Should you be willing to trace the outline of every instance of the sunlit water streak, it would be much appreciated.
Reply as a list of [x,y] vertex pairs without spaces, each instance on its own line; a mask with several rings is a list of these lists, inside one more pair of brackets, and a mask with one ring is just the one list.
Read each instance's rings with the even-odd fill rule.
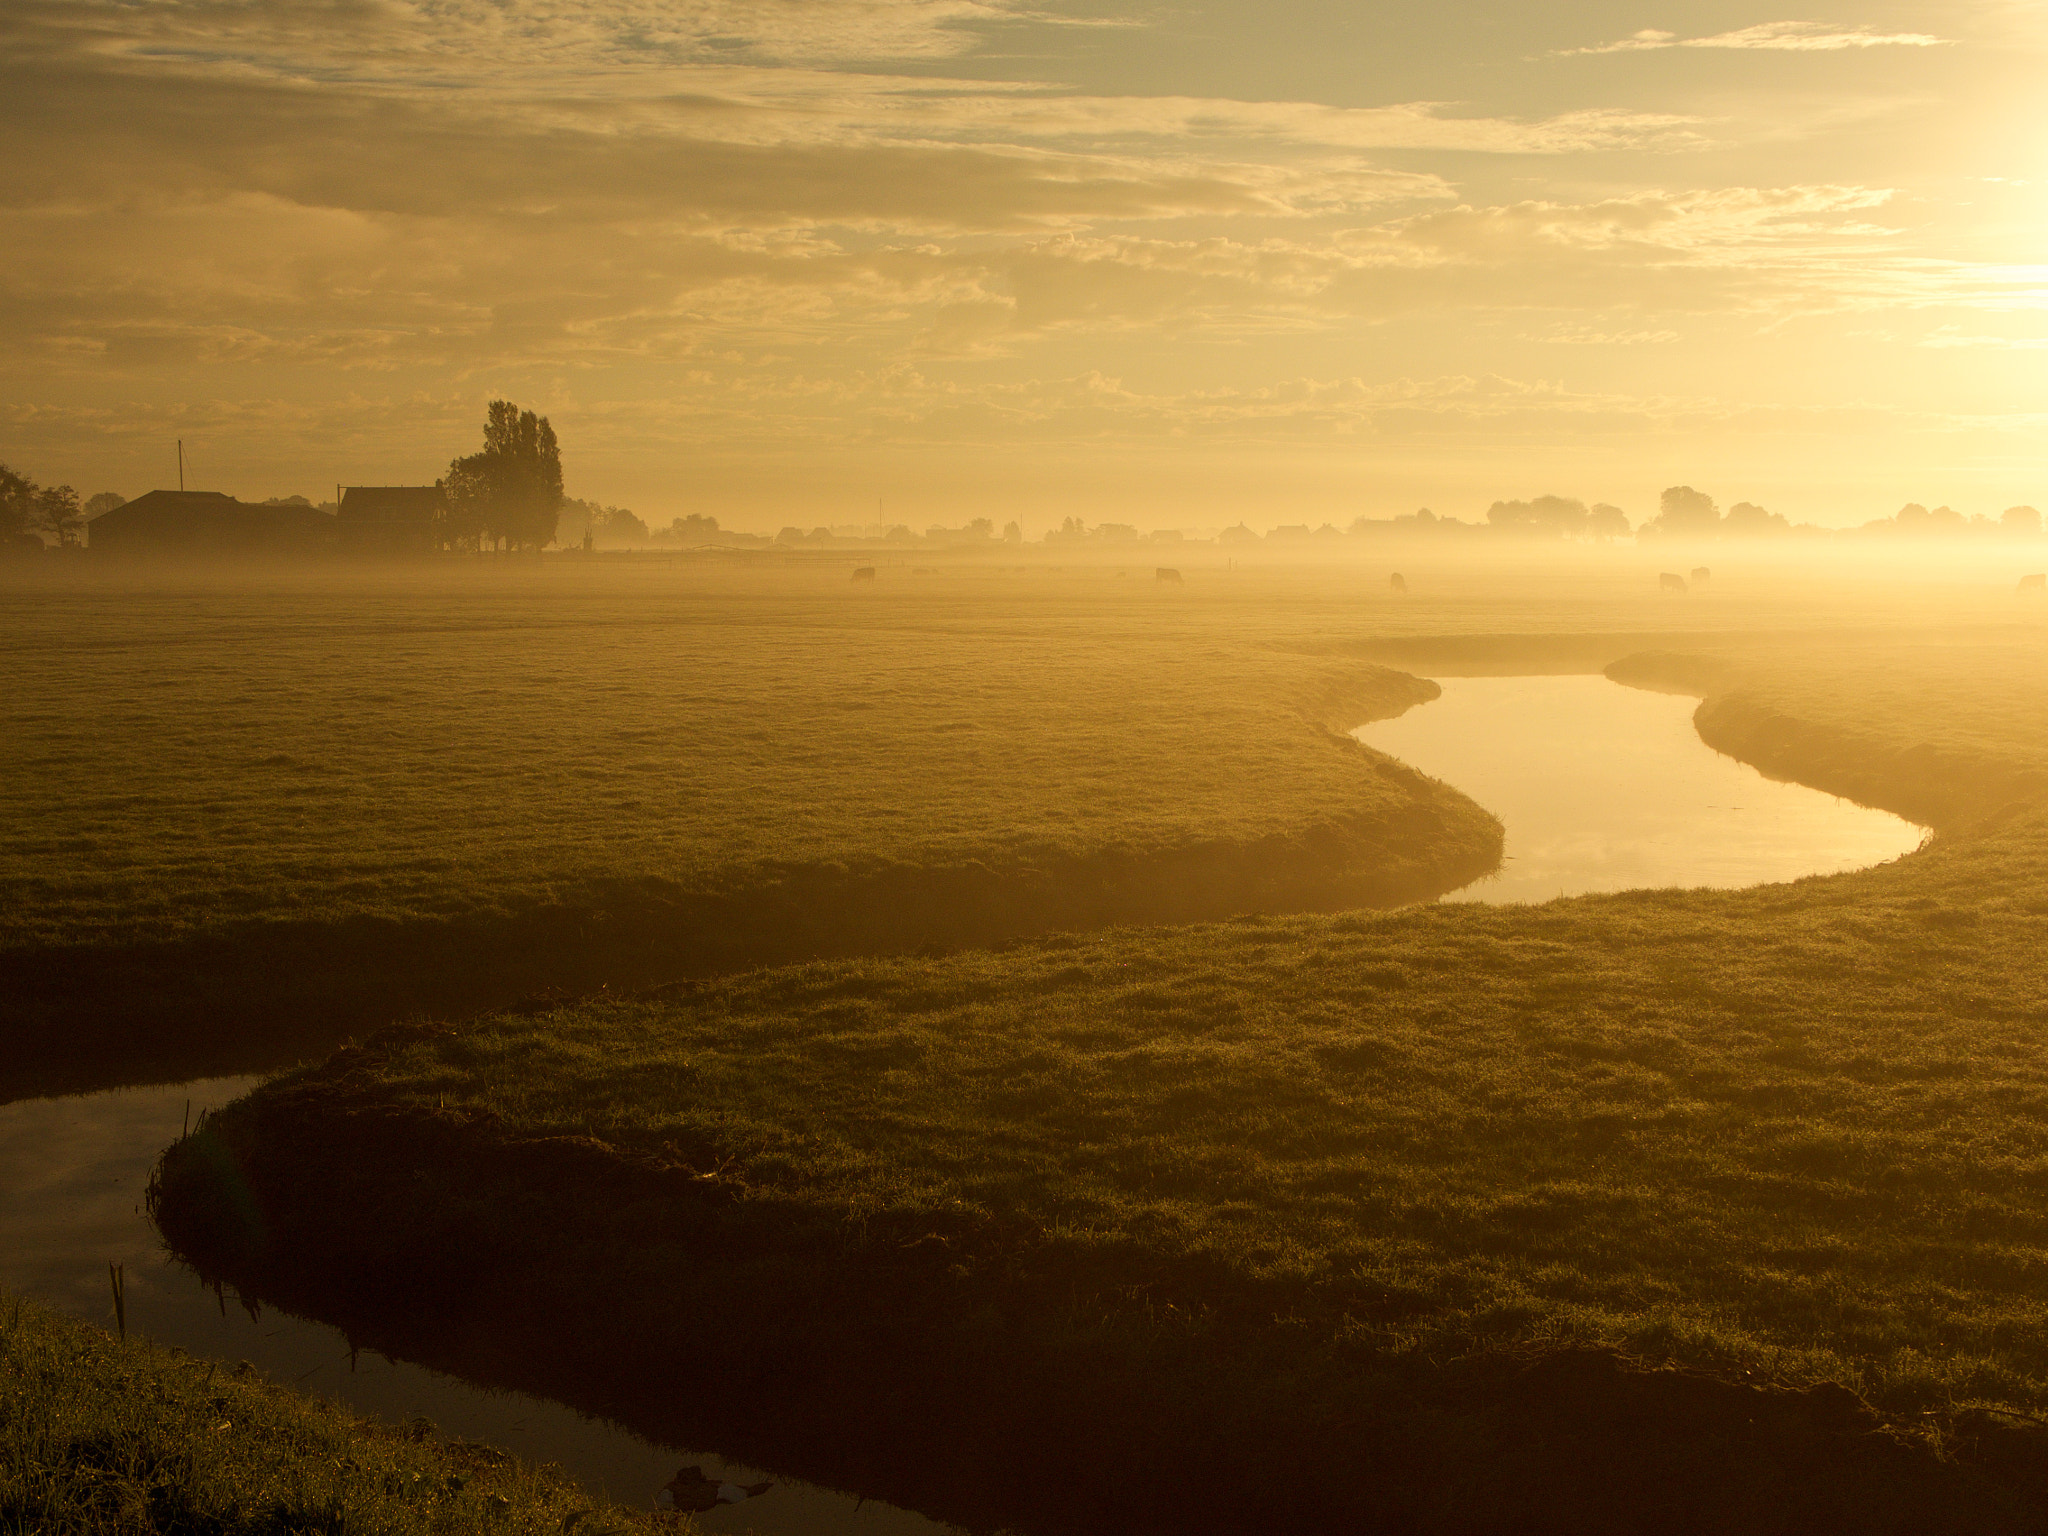
[[1912,852],[1926,832],[1900,818],[1799,785],[1777,782],[1703,744],[1691,722],[1697,700],[1625,687],[1600,676],[1440,678],[1440,699],[1353,732],[1360,741],[1458,789],[1499,818],[1506,829],[1506,854],[1501,871],[1444,898],[1493,903],[1537,902],[1565,895],[1661,887],[1737,888],[1865,867]]
[[705,1454],[667,1449],[545,1398],[482,1389],[440,1373],[363,1350],[352,1367],[347,1342],[337,1329],[267,1310],[252,1319],[228,1292],[225,1316],[214,1294],[166,1253],[141,1207],[148,1176],[160,1151],[179,1136],[186,1117],[226,1103],[255,1085],[255,1078],[217,1078],[174,1087],[134,1088],[0,1106],[0,1285],[108,1327],[113,1325],[107,1263],[125,1264],[128,1328],[201,1357],[231,1363],[247,1360],[272,1380],[345,1403],[357,1411],[398,1425],[423,1416],[444,1436],[501,1445],[533,1463],[555,1462],[588,1490],[642,1510],[680,1465],[696,1461],[712,1478],[771,1479],[777,1485],[759,1501],[698,1517],[702,1530],[734,1536],[941,1536],[948,1528],[906,1510],[809,1486]]

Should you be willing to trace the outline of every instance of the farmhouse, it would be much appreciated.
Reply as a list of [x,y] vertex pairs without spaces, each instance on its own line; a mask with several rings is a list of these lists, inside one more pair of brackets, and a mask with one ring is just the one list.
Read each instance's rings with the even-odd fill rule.
[[356,553],[387,555],[425,554],[440,547],[444,541],[445,497],[440,485],[417,486],[346,487],[341,491],[336,530],[342,549]]
[[307,506],[248,504],[219,492],[154,490],[97,516],[87,523],[87,545],[96,552],[124,557],[156,558],[304,556],[333,546],[335,516]]

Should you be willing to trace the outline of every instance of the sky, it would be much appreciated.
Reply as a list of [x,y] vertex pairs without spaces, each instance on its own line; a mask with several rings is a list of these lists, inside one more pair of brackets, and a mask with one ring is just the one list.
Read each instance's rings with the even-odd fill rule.
[[1640,521],[1675,482],[1821,524],[1855,524],[1914,501],[1979,513],[2048,500],[2048,2],[1777,4],[1010,0],[0,0],[0,458],[39,480],[131,495],[174,482],[182,438],[192,486],[253,498],[433,479],[480,442],[485,403],[502,396],[552,418],[572,495],[750,529],[853,522],[1120,521],[1147,527],[1338,522],[1416,510],[1479,518],[1490,501],[1553,494],[1613,502]]

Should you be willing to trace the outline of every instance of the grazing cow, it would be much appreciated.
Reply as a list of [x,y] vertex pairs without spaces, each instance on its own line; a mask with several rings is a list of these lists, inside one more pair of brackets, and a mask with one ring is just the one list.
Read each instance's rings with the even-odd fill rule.
[[2048,573],[2024,574],[2020,579],[2017,590],[2022,593],[2031,592],[2041,592],[2048,593]]
[[1389,585],[1391,590],[1395,592],[1404,593],[1409,589],[1403,573],[1396,572],[1390,576]]
[[1681,576],[1675,573],[1664,572],[1659,575],[1660,590],[1666,592],[1673,592],[1684,593],[1688,591],[1687,581]]
[[1155,584],[1163,584],[1184,585],[1181,573],[1177,568],[1155,568]]
[[1711,569],[1704,567],[1699,567],[1692,570],[1690,574],[1691,581],[1696,584],[1708,581],[1711,577]]
[[876,578],[876,571],[874,567],[860,567],[853,570],[851,579],[855,582],[873,582]]

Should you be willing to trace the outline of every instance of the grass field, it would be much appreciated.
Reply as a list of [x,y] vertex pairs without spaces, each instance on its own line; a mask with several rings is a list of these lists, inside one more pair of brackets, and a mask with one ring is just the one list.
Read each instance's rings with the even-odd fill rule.
[[2040,620],[2012,599],[2003,569],[1926,573],[1910,588],[1867,571],[1726,566],[1712,590],[1678,602],[1655,595],[1656,552],[1556,553],[1533,548],[1457,565],[1409,562],[1410,594],[1396,599],[1378,567],[1228,570],[1190,561],[1183,587],[1160,587],[1108,565],[969,564],[852,587],[839,567],[726,570],[685,565],[461,562],[414,571],[120,580],[10,573],[0,650],[10,678],[10,797],[0,815],[0,1095],[279,1065],[382,1023],[826,955],[954,949],[1056,930],[1392,904],[1462,884],[1494,859],[1499,831],[1468,802],[1362,751],[1341,732],[1429,697],[1430,686],[1393,673],[1457,635],[1479,636],[1480,664],[1593,670],[1632,651],[1729,635]]
[[806,957],[988,943],[1048,929],[1397,903],[1464,883],[1496,860],[1499,828],[1467,800],[1357,746],[1342,731],[1434,696],[1434,686],[1354,657],[1304,651],[1305,624],[1281,603],[1134,588],[1108,573],[964,573],[937,585],[850,589],[844,573],[457,567],[316,582],[32,585],[8,594],[14,794],[0,813],[0,1025],[14,1045],[0,1093],[274,1065],[389,1020]]
[[[374,1425],[236,1372],[140,1342],[126,1342],[17,1298],[0,1297],[0,1531],[47,1536],[203,1533],[207,1536],[272,1536],[280,1532],[378,1533],[382,1536],[465,1536],[469,1533],[620,1533],[652,1524],[614,1507],[593,1505],[562,1478],[528,1469],[490,1447],[435,1440],[430,1425],[405,1433]],[[689,1531],[687,1519],[662,1528]]]
[[[926,1506],[1106,1529],[1245,1529],[1247,1515],[1212,1492],[1239,1479],[1286,1485],[1303,1528],[1376,1521],[1441,1530],[1658,1521],[1701,1529],[2029,1529],[2048,1507],[2048,1459],[2019,1415],[2048,1413],[2048,1151],[2048,795],[2048,646],[2037,622],[1990,633],[1758,644],[1739,630],[1619,664],[1632,682],[1708,692],[1701,728],[1777,771],[1927,818],[1941,833],[1924,852],[1868,872],[1739,892],[1643,892],[1517,908],[1454,906],[1101,933],[958,955],[830,961],[389,1037],[242,1100],[164,1170],[162,1213],[180,1244],[254,1287],[403,1336],[492,1277],[491,1326],[576,1314],[569,1348],[534,1340],[521,1379],[576,1400],[599,1362],[611,1403],[669,1372],[743,1382],[720,1406],[725,1434]],[[1001,1470],[1063,1465],[1068,1497]],[[1490,644],[1430,640],[1479,667]],[[1604,642],[1509,643],[1538,656]]]

